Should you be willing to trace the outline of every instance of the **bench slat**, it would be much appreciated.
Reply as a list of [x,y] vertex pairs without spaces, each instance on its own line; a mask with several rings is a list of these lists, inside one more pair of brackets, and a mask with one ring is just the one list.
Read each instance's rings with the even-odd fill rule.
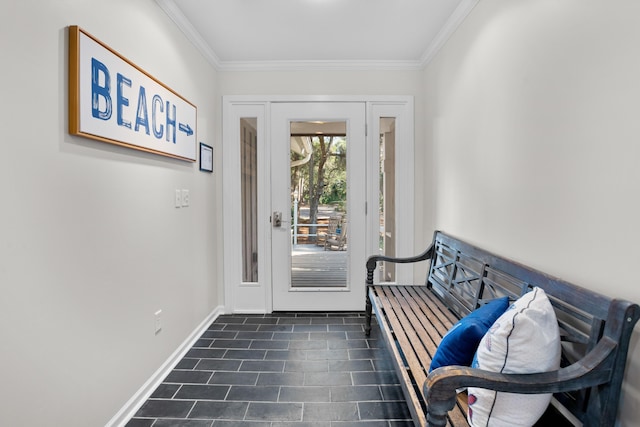
[[[393,334],[394,339],[401,350],[404,360],[398,361],[406,367],[405,373],[412,383],[410,394],[413,405],[419,408],[423,406],[424,398],[421,385],[426,379],[431,359],[442,337],[458,319],[444,305],[426,286],[375,286],[370,289],[378,299],[380,304],[384,309],[384,316]],[[457,426],[466,424],[466,414],[467,410],[466,395],[458,397],[459,402],[454,409],[448,413],[450,425]],[[425,425],[423,420],[418,420],[420,425]]]
[[[373,306],[379,319],[378,322],[381,328],[383,336],[388,347],[395,360],[394,366],[401,381],[401,386],[408,401],[408,405],[415,423],[421,426],[426,426],[426,418],[423,407],[417,395],[413,377],[410,371],[405,369],[406,363],[398,348],[394,343],[399,342],[406,342],[406,337],[402,332],[402,327],[392,308],[389,310],[390,304],[384,293],[374,287],[369,290],[369,298],[373,302]],[[394,331],[398,331],[397,335]]]
[[[400,304],[404,306],[404,312],[408,317],[408,321],[420,336],[422,341],[435,342],[436,348],[426,354],[416,353],[421,363],[418,368],[422,369],[427,373],[438,343],[458,319],[426,286],[400,286],[392,287],[394,294]],[[448,413],[449,422],[457,426],[466,424],[467,405],[466,394],[458,396],[458,406]],[[419,387],[420,394],[424,400],[423,390]],[[407,304],[412,310],[406,309]],[[403,347],[403,351],[408,350]]]
[[419,338],[410,323],[407,319],[404,311],[390,288],[383,289],[379,297],[381,302],[386,308],[385,314],[387,315],[392,326],[393,332],[399,344],[402,349],[408,366],[414,379],[417,384],[423,384],[426,379],[426,375],[412,343],[419,344]]

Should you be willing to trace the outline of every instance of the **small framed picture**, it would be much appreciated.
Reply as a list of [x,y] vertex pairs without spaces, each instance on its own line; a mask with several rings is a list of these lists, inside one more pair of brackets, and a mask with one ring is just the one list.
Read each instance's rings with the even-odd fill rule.
[[213,172],[213,151],[212,147],[201,142],[200,145],[200,170],[207,172]]

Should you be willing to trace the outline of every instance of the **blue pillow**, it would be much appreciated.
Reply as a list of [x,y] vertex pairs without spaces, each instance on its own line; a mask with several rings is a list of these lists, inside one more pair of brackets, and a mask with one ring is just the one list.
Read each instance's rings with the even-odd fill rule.
[[509,305],[508,297],[502,297],[491,301],[467,315],[452,327],[443,338],[437,349],[430,366],[429,372],[441,366],[456,365],[470,366],[480,341],[496,320],[505,312]]

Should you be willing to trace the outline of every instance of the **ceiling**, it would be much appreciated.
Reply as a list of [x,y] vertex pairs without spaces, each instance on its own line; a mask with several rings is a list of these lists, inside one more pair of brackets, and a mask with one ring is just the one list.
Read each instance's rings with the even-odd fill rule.
[[295,68],[418,68],[426,65],[479,0],[155,0],[160,6],[217,69]]

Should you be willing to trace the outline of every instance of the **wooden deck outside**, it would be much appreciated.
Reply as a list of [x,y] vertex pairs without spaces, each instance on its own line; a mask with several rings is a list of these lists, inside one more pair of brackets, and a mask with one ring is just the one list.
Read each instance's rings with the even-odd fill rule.
[[294,246],[292,252],[292,267],[291,278],[293,287],[335,287],[346,286],[347,270],[347,251],[325,251],[323,248],[313,244],[300,244]]

